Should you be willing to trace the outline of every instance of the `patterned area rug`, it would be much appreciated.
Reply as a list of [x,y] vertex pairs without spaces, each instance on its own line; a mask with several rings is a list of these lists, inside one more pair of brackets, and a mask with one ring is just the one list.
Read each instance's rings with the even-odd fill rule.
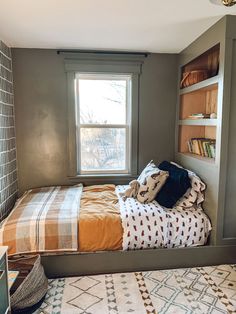
[[39,314],[72,314],[76,313],[91,314],[128,314],[133,313],[137,314],[166,313],[188,314],[193,313],[199,314],[236,313],[236,265],[223,265],[219,266],[155,271],[103,275],[63,278],[49,281],[49,289],[45,299],[40,308],[34,313]]

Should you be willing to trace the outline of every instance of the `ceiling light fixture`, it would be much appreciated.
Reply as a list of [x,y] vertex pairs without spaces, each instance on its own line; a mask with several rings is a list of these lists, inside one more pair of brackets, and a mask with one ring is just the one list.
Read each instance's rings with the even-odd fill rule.
[[236,0],[211,0],[209,1],[215,4],[222,5],[222,4],[228,7],[230,7],[236,4]]

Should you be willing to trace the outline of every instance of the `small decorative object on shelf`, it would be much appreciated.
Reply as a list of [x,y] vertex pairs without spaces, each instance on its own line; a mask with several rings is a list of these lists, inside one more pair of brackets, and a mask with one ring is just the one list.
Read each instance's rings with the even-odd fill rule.
[[187,118],[192,119],[208,119],[210,118],[210,114],[200,113],[194,113],[188,116],[190,117]]
[[208,70],[195,70],[193,71],[184,72],[183,74],[183,77],[181,81],[180,87],[183,88],[187,87],[202,81],[208,78]]
[[217,114],[213,112],[213,113],[210,114],[210,118],[213,119],[217,119]]

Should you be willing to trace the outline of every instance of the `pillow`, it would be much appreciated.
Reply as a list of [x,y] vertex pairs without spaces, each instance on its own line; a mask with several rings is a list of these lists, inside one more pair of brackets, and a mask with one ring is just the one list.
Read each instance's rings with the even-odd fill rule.
[[[206,188],[206,184],[193,172],[187,169],[185,169],[188,173],[188,175],[190,179],[191,186],[186,192],[181,199],[177,202],[176,207],[181,207],[179,208],[184,209],[193,208],[194,204],[197,208],[201,208],[201,205],[205,199],[204,192]],[[181,166],[173,162],[170,163],[182,169],[183,169]]]
[[168,177],[168,173],[169,172],[160,170],[155,164],[151,161],[145,168],[140,175],[137,180],[139,182],[140,186],[138,190],[137,197],[138,201],[141,203],[146,203],[150,202],[154,200],[156,195],[159,191],[166,181]]
[[160,205],[168,208],[172,208],[176,203],[186,192],[191,186],[190,179],[188,173],[185,169],[177,167],[176,165],[172,164],[167,161],[163,161],[159,166],[160,169],[169,172],[169,176],[165,184],[161,189],[159,193],[157,194],[155,199]]

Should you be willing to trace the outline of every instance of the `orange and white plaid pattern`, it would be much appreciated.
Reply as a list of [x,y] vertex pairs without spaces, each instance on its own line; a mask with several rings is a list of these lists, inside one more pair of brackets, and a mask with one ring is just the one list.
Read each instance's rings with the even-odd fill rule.
[[65,187],[60,186],[52,187],[40,188],[27,191],[18,201],[9,216],[4,221],[0,230],[0,245],[9,246],[8,254],[12,255],[20,253],[68,251],[78,251],[78,220],[81,196],[83,187],[80,184],[79,186]]

